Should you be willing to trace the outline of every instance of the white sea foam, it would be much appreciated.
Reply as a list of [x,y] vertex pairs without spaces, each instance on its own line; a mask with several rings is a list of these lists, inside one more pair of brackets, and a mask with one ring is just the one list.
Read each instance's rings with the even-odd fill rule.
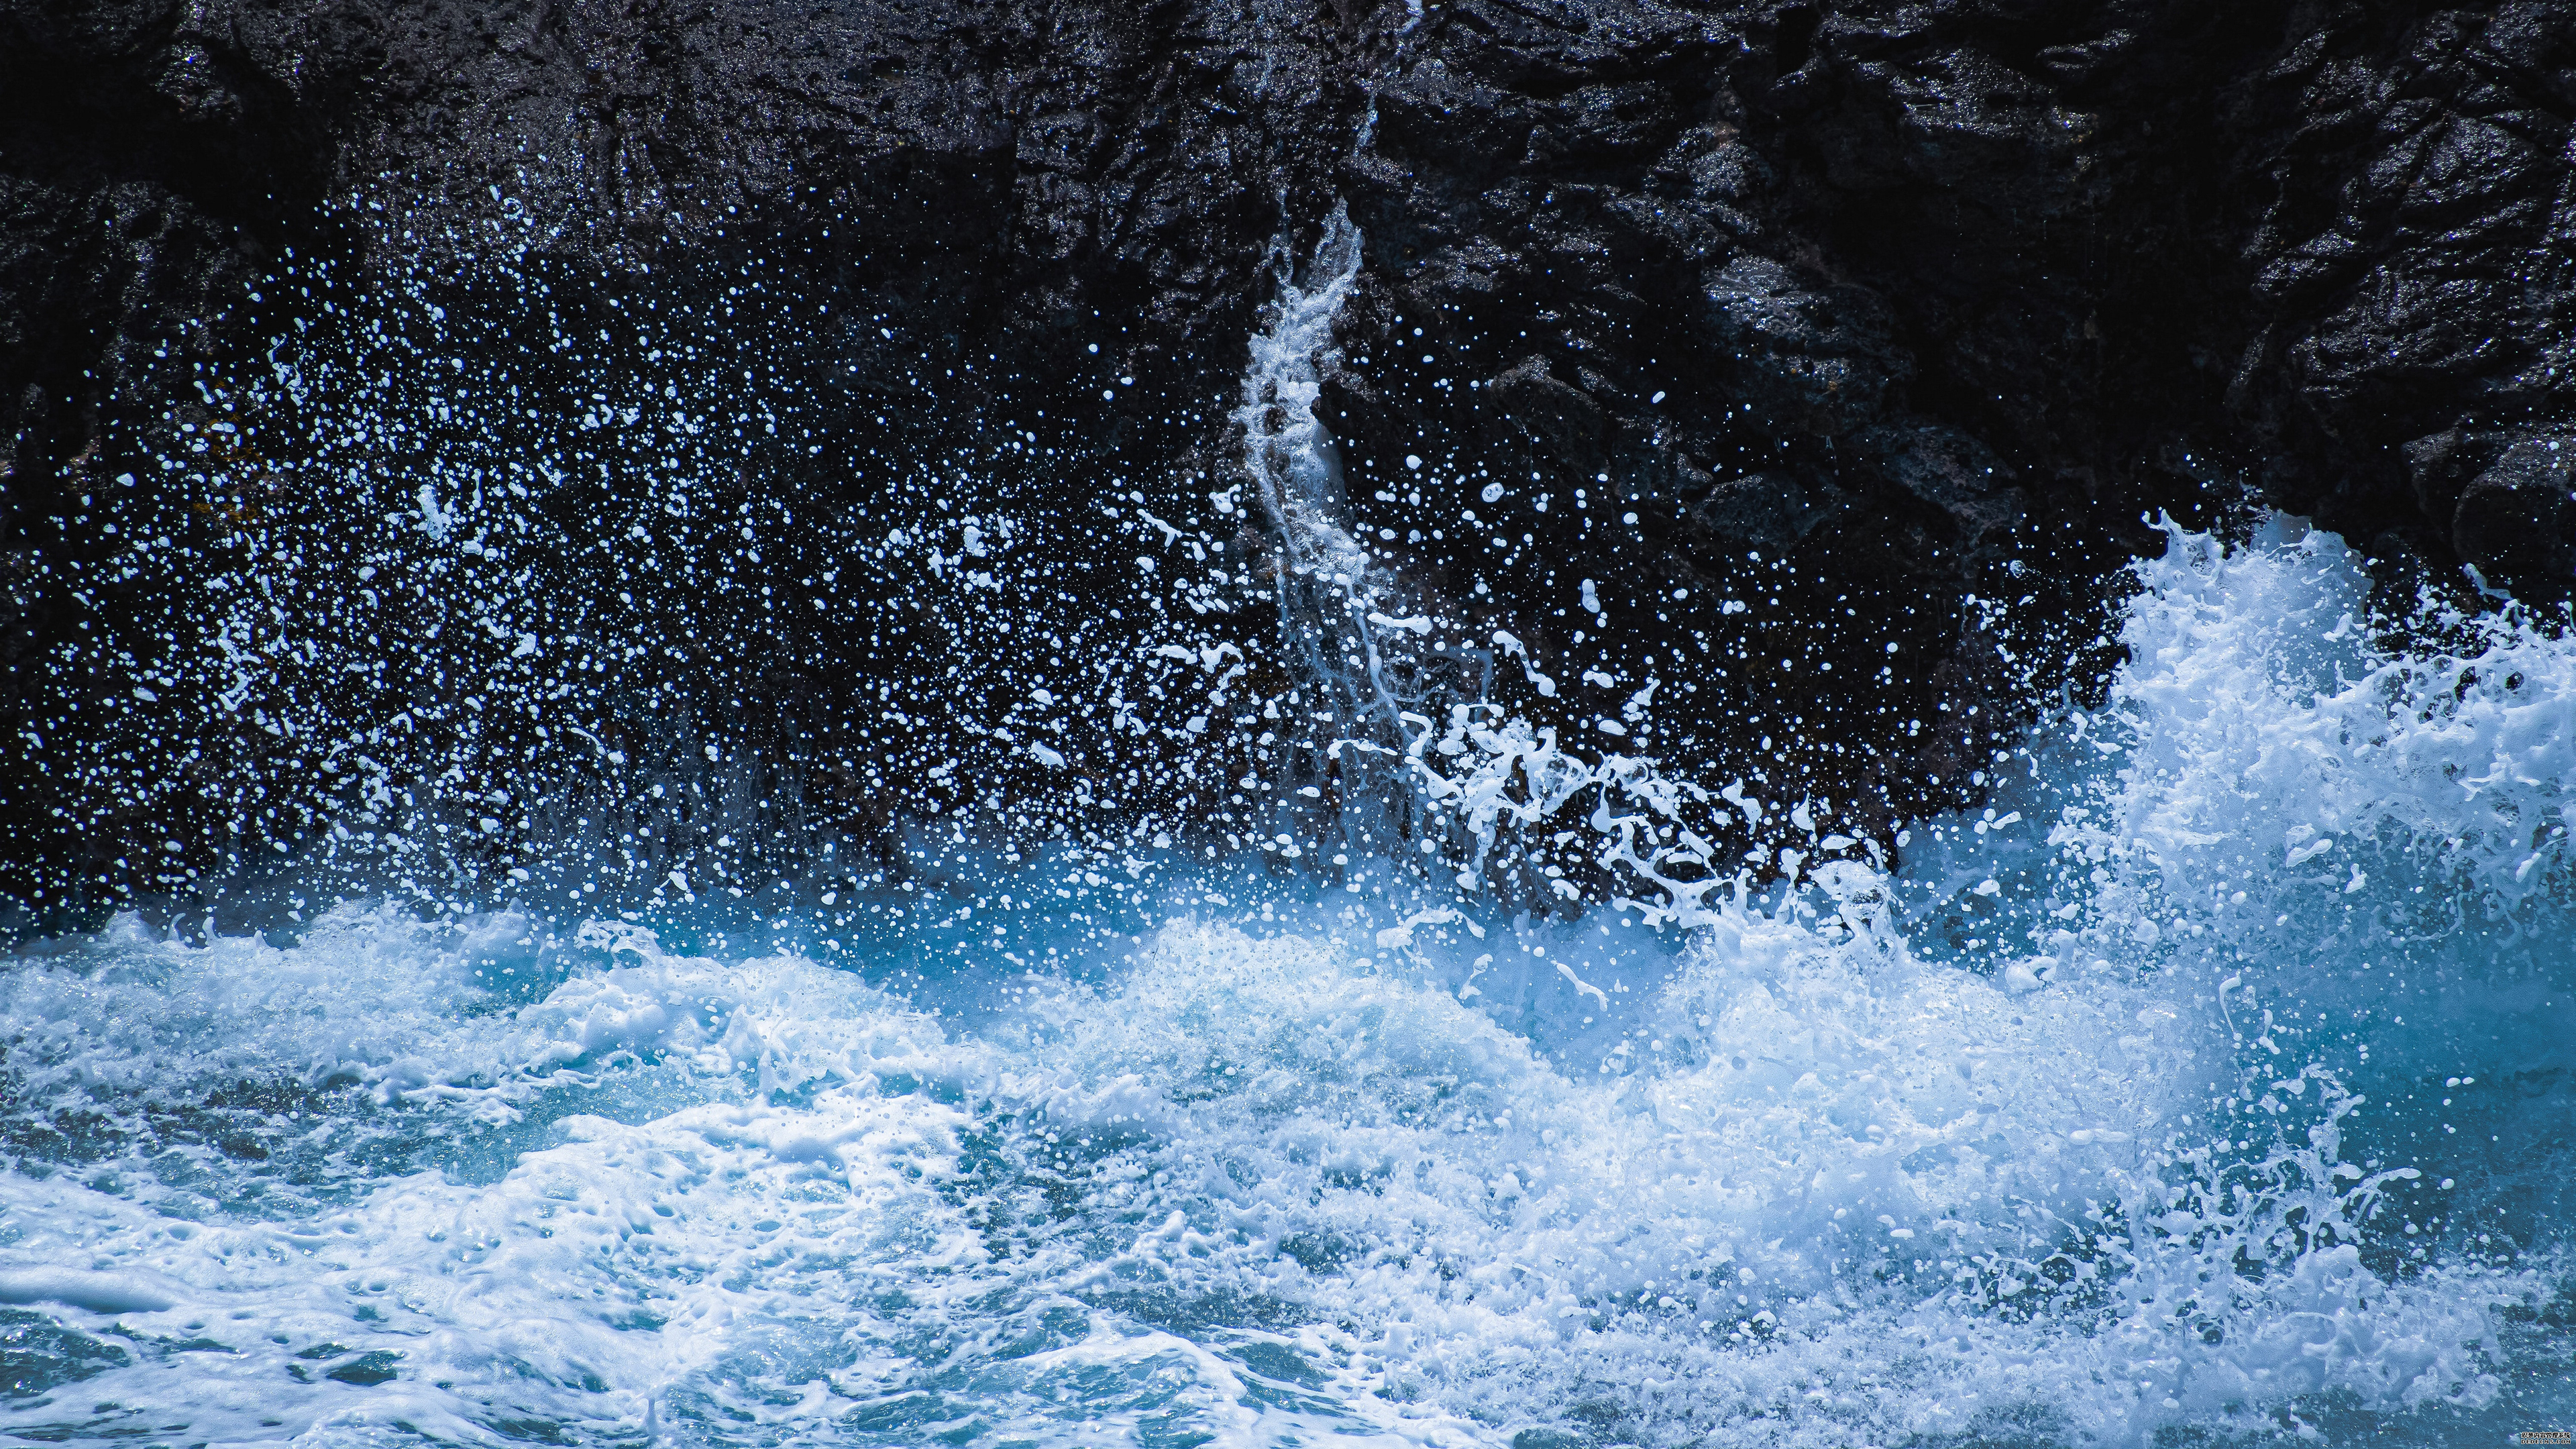
[[[904,894],[822,842],[814,948],[702,946],[739,811],[618,837],[630,887],[545,866],[544,832],[597,807],[483,792],[453,821],[394,808],[403,771],[378,758],[431,717],[518,699],[585,764],[652,749],[723,755],[661,714],[622,734],[560,684],[517,695],[491,682],[550,651],[585,678],[672,642],[583,620],[579,594],[504,565],[567,457],[479,438],[522,410],[461,412],[457,459],[389,460],[358,435],[467,406],[371,326],[240,394],[246,419],[288,396],[347,436],[306,458],[389,487],[388,509],[325,510],[307,539],[344,541],[364,516],[434,551],[350,550],[330,597],[483,650],[458,699],[402,685],[368,695],[372,723],[265,663],[317,645],[247,585],[200,620],[196,690],[344,773],[372,811],[314,835],[318,850],[419,856],[413,900],[453,885],[439,832],[524,833],[548,898],[670,908],[665,931],[545,911],[343,905],[275,940],[114,925],[10,960],[0,993],[0,1434],[209,1442],[1236,1444],[1344,1437],[1432,1444],[2154,1444],[2162,1434],[2490,1436],[2576,1404],[2530,1313],[2564,1316],[2572,988],[2565,792],[2576,771],[2576,645],[2523,610],[2469,619],[2428,605],[2405,643],[2373,635],[2362,571],[2339,541],[2283,521],[2240,548],[2178,531],[2139,571],[2107,707],[2053,711],[1976,817],[1916,824],[1901,868],[1753,780],[1688,779],[1513,718],[1483,690],[1495,671],[1559,697],[1522,640],[1454,617],[1349,522],[1333,440],[1315,410],[1361,248],[1337,212],[1301,278],[1286,250],[1236,414],[1278,569],[1136,489],[1058,549],[1132,537],[1157,620],[1136,672],[1055,632],[999,679],[878,701],[935,740],[933,782],[1033,760],[1086,812],[1108,787],[1086,742],[1196,744],[1321,718],[1241,819],[1244,854],[1363,856],[1333,885],[1227,861],[1190,876],[1103,846],[1043,879],[952,834]],[[658,467],[608,530],[639,570],[705,561],[851,625],[894,592],[918,597],[954,661],[995,656],[1057,605],[1015,603],[1036,529],[942,469],[867,475],[916,502],[845,538],[850,575],[745,572],[789,497],[715,511],[740,458],[714,445],[736,351],[675,374],[592,358],[580,432],[671,411]],[[1631,899],[1568,921],[1495,905],[1493,867],[1538,829],[1582,841]],[[1197,635],[1270,587],[1303,701],[1229,637]],[[1693,823],[1738,819],[1790,883],[1755,896]],[[1390,841],[1448,862],[1427,895],[1365,856]],[[730,556],[657,545],[650,528],[721,521]],[[1652,679],[1599,736],[1635,739]],[[986,439],[994,458],[1045,445],[1015,423]],[[322,632],[377,649],[369,611]]]
[[[2512,1317],[2552,1293],[2547,1241],[2505,1262],[2427,1202],[2451,1167],[2364,1123],[2440,1119],[2370,1100],[2457,1056],[2544,1091],[2549,1046],[2472,1043],[2440,1016],[2402,1032],[2296,1021],[2386,1011],[2390,980],[2347,959],[2433,942],[2459,990],[2564,1024],[2556,904],[2499,842],[2546,847],[2557,735],[2528,721],[2569,697],[2560,642],[2490,623],[2457,663],[2375,654],[2346,624],[2358,579],[2331,539],[2231,551],[2181,535],[2134,602],[2112,711],[2052,725],[2104,764],[2023,784],[2063,810],[2047,846],[1990,828],[2007,891],[1966,892],[1967,846],[1926,844],[1927,875],[1889,882],[1847,861],[1820,888],[1755,900],[1717,894],[1680,950],[1602,915],[1546,925],[1339,898],[1184,912],[1114,957],[1091,935],[1069,974],[959,977],[935,1009],[790,954],[721,961],[669,951],[637,926],[562,933],[514,913],[443,924],[343,907],[291,945],[162,939],[133,922],[17,964],[5,980],[8,1059],[29,1124],[103,1112],[125,1133],[27,1154],[1,1184],[0,1294],[56,1334],[52,1388],[0,1408],[9,1429],[335,1443],[385,1435],[761,1442],[1277,1443],[1322,1433],[1415,1443],[1853,1444],[2016,1433],[2040,1442],[2142,1444],[2176,1425],[2245,1434],[2396,1415],[2428,1434],[2513,1401]],[[1898,906],[1944,880],[1976,906],[2032,919],[2036,950],[1984,971],[1914,946]],[[2466,884],[2503,902],[2403,940],[2389,903]],[[2306,822],[2370,851],[2353,892],[2285,838]]]
[[[553,1135],[488,1184],[429,1169],[353,1183],[339,1201],[214,1205],[145,1179],[103,1189],[64,1173],[6,1178],[12,1258],[79,1281],[66,1290],[9,1278],[13,1295],[134,1342],[133,1363],[78,1385],[78,1399],[129,1407],[69,1418],[98,1430],[179,1414],[202,1436],[340,1438],[399,1420],[445,1438],[546,1423],[565,1434],[713,1432],[738,1413],[778,1431],[890,1442],[965,1426],[1053,1443],[1183,1429],[1254,1443],[1328,1423],[1412,1442],[1475,1442],[1588,1415],[1639,1441],[1817,1442],[1964,1428],[2033,1401],[2085,1436],[2132,1442],[2159,1425],[2328,1389],[2385,1405],[2492,1392],[2468,1347],[2511,1282],[2383,1284],[2341,1242],[2286,1256],[2279,1281],[2214,1295],[2208,1276],[2280,1223],[2275,1205],[2219,1204],[2146,1148],[2206,1068],[2207,1036],[2144,1007],[2157,993],[2021,997],[1875,936],[1829,945],[1803,926],[1746,913],[1693,948],[1612,1049],[1554,1060],[1435,982],[1375,971],[1313,937],[1178,920],[1098,989],[1046,983],[970,1038],[855,981],[790,959],[718,965],[665,955],[634,933],[538,1002],[484,1016],[486,1049],[424,1061],[443,1006],[373,1001],[387,1048],[337,1056],[396,1093],[560,1063],[591,1075],[554,1085]],[[568,1113],[620,1056],[682,1063],[692,1105],[628,1101],[632,1122]],[[2331,1130],[2287,1192],[2333,1217]],[[2067,1252],[2102,1206],[2123,1211],[2126,1246]],[[2005,1310],[2044,1297],[2052,1252],[2074,1292],[2028,1316]],[[174,1095],[206,1084],[165,1068],[154,1089]],[[66,1396],[13,1420],[64,1423]],[[310,1070],[291,1029],[278,1069]],[[208,960],[226,950],[160,946],[150,954]],[[416,927],[421,961],[447,944]]]
[[[2142,569],[2109,707],[2053,717],[1991,811],[1923,829],[1905,872],[1885,878],[1852,848],[1791,891],[1665,880],[1650,909],[1547,922],[1397,894],[1170,895],[1159,928],[1127,938],[1066,925],[1055,973],[967,965],[945,979],[826,968],[795,952],[694,954],[638,926],[499,912],[440,922],[345,905],[286,943],[163,936],[133,921],[17,959],[0,982],[13,1168],[0,1181],[0,1331],[25,1350],[0,1431],[332,1444],[411,1434],[452,1442],[1281,1443],[1325,1434],[1414,1443],[1854,1444],[1988,1439],[2142,1445],[2175,1428],[2253,1435],[2364,1423],[2428,1437],[2548,1401],[2514,1325],[2552,1297],[2566,1162],[2504,1160],[2564,1098],[2571,987],[2563,824],[2576,649],[2524,618],[2435,620],[2450,650],[2380,648],[2358,623],[2364,581],[2339,542],[2288,528],[2243,549],[2183,533]],[[1651,769],[1567,759],[1614,865],[1661,872]],[[1554,743],[1486,730],[1544,791]],[[1510,812],[1464,773],[1457,809]]]

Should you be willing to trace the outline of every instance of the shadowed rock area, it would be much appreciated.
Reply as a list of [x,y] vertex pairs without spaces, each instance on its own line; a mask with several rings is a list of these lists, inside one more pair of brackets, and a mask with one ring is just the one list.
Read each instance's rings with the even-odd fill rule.
[[[1664,671],[1685,628],[1731,665],[1657,699],[1658,732],[1710,782],[1754,773],[1863,836],[1974,798],[2031,685],[2105,656],[2089,609],[2156,509],[2205,520],[2255,500],[2302,513],[2415,572],[2559,598],[2576,572],[2567,385],[2576,14],[2564,5],[2021,4],[1709,6],[1621,3],[713,4],[11,3],[0,14],[0,657],[2,890],[44,913],[218,875],[223,840],[301,839],[360,806],[269,726],[222,725],[145,676],[197,613],[203,561],[263,526],[334,536],[318,455],[231,431],[206,379],[245,376],[391,279],[532,358],[646,300],[720,327],[757,267],[776,329],[744,344],[745,376],[799,398],[788,432],[744,440],[723,506],[778,511],[762,588],[815,587],[830,530],[887,507],[855,460],[996,457],[995,498],[1068,516],[1133,508],[1260,561],[1264,529],[1207,505],[1239,465],[1238,383],[1283,242],[1302,252],[1338,199],[1366,241],[1316,411],[1339,440],[1354,530],[1427,613],[1510,630],[1565,691],[1518,702],[1571,733]],[[973,790],[920,803],[933,755],[886,736],[826,741],[931,657],[752,610],[661,669],[617,755],[713,790],[700,750],[754,813],[861,823],[878,838],[979,804]],[[465,828],[512,779],[573,769],[586,746],[456,735],[437,762],[385,765]],[[1096,816],[1209,825],[1241,794],[1140,778]],[[1141,582],[1103,567],[1059,601],[1095,626],[1170,612]],[[995,821],[1062,793],[1015,740],[989,758]],[[619,483],[541,500],[565,530],[616,513]],[[2000,652],[1974,595],[2060,622]],[[619,583],[564,560],[527,587],[552,598],[607,596]],[[1264,636],[1255,568],[1226,578],[1236,636]],[[951,700],[1057,667],[968,660]],[[241,460],[225,475],[154,466],[219,435]],[[1032,547],[1077,573],[1102,552],[1069,525]],[[474,415],[484,439],[553,426],[528,409]],[[266,278],[335,276],[340,312]],[[325,570],[278,617],[359,589]],[[856,480],[824,488],[799,472],[828,451]],[[161,573],[121,562],[138,533],[165,550]],[[506,809],[476,839],[554,828]],[[1267,767],[1240,741],[1206,779]],[[787,847],[743,878],[803,869]]]

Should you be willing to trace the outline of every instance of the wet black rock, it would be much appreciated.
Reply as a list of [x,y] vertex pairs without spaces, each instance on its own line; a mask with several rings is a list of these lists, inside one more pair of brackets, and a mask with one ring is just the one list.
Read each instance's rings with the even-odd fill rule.
[[[2098,578],[2151,539],[2152,512],[2205,520],[2259,496],[2420,566],[2544,596],[2566,591],[2576,532],[2556,443],[2571,429],[2567,386],[2576,10],[2547,0],[2456,8],[2169,0],[1693,6],[1645,0],[1079,4],[409,4],[340,0],[0,4],[0,579],[11,891],[77,878],[122,891],[164,831],[145,809],[78,796],[59,755],[91,695],[125,687],[82,661],[93,624],[126,609],[68,573],[116,554],[89,501],[173,438],[192,397],[181,366],[239,363],[294,319],[244,301],[289,249],[391,273],[510,244],[552,260],[555,293],[595,298],[661,287],[721,298],[725,258],[768,257],[831,310],[839,428],[952,447],[974,400],[928,377],[999,358],[1023,403],[1130,378],[1172,407],[1091,429],[1131,477],[1218,475],[1237,464],[1224,416],[1282,236],[1305,242],[1340,198],[1367,241],[1319,412],[1342,440],[1356,522],[1424,600],[1499,610],[1560,674],[1646,670],[1675,599],[1775,600],[1726,644],[1742,668],[1672,709],[1721,770],[1774,758],[1869,832],[1967,798],[2029,680],[2002,666],[1972,594],[2062,614],[2058,655],[2098,664]],[[1531,549],[1514,573],[1419,535],[1472,509]],[[1408,460],[1476,460],[1483,493],[1425,492]],[[1578,644],[1577,580],[1618,596]],[[1850,748],[1790,761],[1770,735]],[[813,672],[718,690],[819,690]]]
[[2259,445],[2253,457],[2269,496],[2383,550],[2465,560],[2524,593],[2552,599],[2569,591],[2570,518],[2561,500],[2521,485],[2534,474],[2529,442],[2547,452],[2570,417],[2571,322],[2576,322],[2576,199],[2567,155],[2576,90],[2576,12],[2562,4],[2522,3],[2469,8],[2325,6],[2296,10],[2280,56],[2239,83],[2227,102],[2236,142],[2237,242],[2250,283],[2247,340],[2230,379],[2229,405]]

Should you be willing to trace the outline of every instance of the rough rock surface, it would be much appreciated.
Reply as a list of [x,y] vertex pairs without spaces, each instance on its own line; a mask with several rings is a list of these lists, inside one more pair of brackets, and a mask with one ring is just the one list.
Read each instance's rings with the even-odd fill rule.
[[2268,495],[2388,554],[2464,560],[2527,595],[2562,598],[2570,586],[2571,518],[2561,489],[2537,487],[2570,422],[2571,321],[2576,319],[2576,173],[2570,173],[2570,119],[2576,116],[2576,14],[2557,4],[2514,4],[2474,9],[2338,7],[2297,14],[2281,55],[2240,82],[2229,99],[2238,218],[2231,235],[2248,278],[2246,338],[2226,394]]
[[[1011,356],[1027,386],[1084,373],[1095,317],[1122,325],[1113,363],[1172,394],[1223,398],[1240,367],[1271,247],[1346,199],[1368,251],[1324,397],[1364,523],[1403,486],[1400,458],[1468,451],[1529,466],[1532,494],[1596,487],[1598,533],[1564,508],[1525,520],[1564,571],[1645,587],[1729,579],[1750,553],[1790,559],[1801,659],[1877,660],[1883,635],[1839,622],[1923,602],[1903,676],[1852,709],[1846,733],[1886,744],[1859,782],[1897,816],[1951,802],[1987,744],[1974,728],[1890,733],[1933,700],[1994,698],[1993,651],[1961,631],[1959,601],[2007,567],[2071,598],[2147,536],[2142,514],[2224,508],[2243,485],[2391,556],[2552,597],[2576,571],[2569,393],[2576,8],[2546,0],[2463,7],[2158,0],[1689,6],[1657,0],[1266,0],[1219,3],[369,3],[365,0],[6,0],[0,10],[0,631],[12,890],[111,860],[160,827],[69,796],[35,724],[54,729],[81,691],[57,675],[93,607],[44,562],[105,547],[83,533],[86,503],[121,467],[113,418],[169,383],[153,362],[238,351],[242,298],[287,247],[382,261],[472,249],[499,224],[585,275],[683,277],[688,257],[768,253],[872,322],[836,336],[876,422],[937,432],[949,403],[905,380],[924,357]],[[1232,446],[1206,414],[1163,419],[1121,445],[1176,467],[1222,465]],[[1432,597],[1464,589],[1458,560],[1407,544],[1393,561]],[[1545,651],[1557,600],[1504,598]]]

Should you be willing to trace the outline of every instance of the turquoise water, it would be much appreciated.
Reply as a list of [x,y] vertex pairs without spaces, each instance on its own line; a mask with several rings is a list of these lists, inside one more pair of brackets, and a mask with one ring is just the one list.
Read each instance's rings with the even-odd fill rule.
[[[2177,531],[2121,611],[2129,656],[2100,711],[2059,706],[1998,771],[1990,808],[1914,827],[1892,863],[1857,842],[1810,841],[1794,886],[1639,889],[1630,905],[1534,919],[1471,889],[1361,860],[1329,883],[1265,858],[1092,851],[979,865],[945,892],[863,889],[824,908],[610,914],[490,901],[435,915],[373,896],[281,915],[259,936],[117,921],[23,951],[0,978],[7,1167],[0,1192],[1,1433],[41,1442],[758,1444],[2147,1445],[2282,1439],[2465,1444],[2572,1422],[2568,1171],[2576,1162],[2576,971],[2563,798],[2576,766],[2576,647],[2524,617],[2424,621],[2435,646],[2379,641],[2359,625],[2366,578],[2338,541],[2283,522],[2238,548]],[[1658,817],[1594,777],[1603,853]]]

